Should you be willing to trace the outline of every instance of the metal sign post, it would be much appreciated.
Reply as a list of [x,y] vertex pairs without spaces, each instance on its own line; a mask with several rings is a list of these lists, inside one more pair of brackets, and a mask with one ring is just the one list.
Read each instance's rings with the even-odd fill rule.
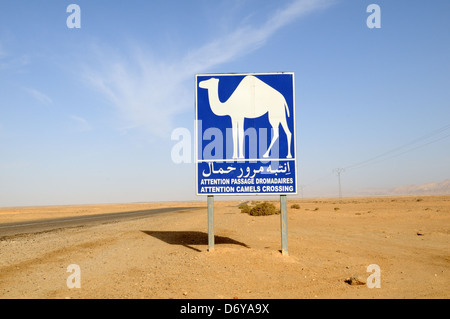
[[288,255],[288,248],[287,227],[287,200],[286,195],[280,195],[280,208],[281,218],[280,216],[281,222],[281,237],[282,255]]
[[213,250],[214,252],[214,196],[212,195],[208,195],[207,197],[208,211],[208,251],[212,252]]

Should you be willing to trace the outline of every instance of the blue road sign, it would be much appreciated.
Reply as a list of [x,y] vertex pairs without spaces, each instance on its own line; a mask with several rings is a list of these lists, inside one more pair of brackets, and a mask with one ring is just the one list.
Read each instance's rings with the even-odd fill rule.
[[294,73],[252,73],[250,74],[196,74],[196,118],[195,133],[196,191],[197,195],[238,195],[261,194],[297,194],[297,174],[295,136]]

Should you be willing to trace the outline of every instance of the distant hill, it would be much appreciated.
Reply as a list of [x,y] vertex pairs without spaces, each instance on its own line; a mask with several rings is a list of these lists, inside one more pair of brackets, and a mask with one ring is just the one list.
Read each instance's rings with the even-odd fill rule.
[[408,185],[396,187],[391,190],[391,193],[394,195],[433,195],[437,195],[450,194],[450,179],[447,179],[441,182],[431,182],[420,185]]

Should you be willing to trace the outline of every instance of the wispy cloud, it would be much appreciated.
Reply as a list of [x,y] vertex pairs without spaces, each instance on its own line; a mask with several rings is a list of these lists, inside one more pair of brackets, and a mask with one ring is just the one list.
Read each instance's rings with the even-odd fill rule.
[[75,115],[70,115],[70,118],[77,124],[78,130],[82,132],[86,132],[92,130],[92,127],[85,118]]
[[157,136],[166,136],[172,128],[172,122],[175,115],[188,109],[192,105],[191,82],[194,74],[204,72],[214,67],[250,53],[262,47],[270,37],[274,35],[278,30],[297,19],[330,5],[332,1],[324,0],[296,0],[273,14],[261,25],[246,25],[237,27],[227,34],[187,53],[175,61],[168,61],[163,58],[157,59],[153,53],[144,52],[141,48],[134,48],[127,57],[119,56],[113,57],[115,52],[105,48],[97,48],[98,60],[90,65],[85,65],[84,75],[90,85],[94,86],[106,98],[111,102],[119,113],[122,119],[126,121],[125,128],[144,127]]
[[38,90],[33,88],[24,88],[24,90],[28,93],[35,99],[41,103],[47,105],[49,105],[53,103],[53,100],[45,94]]
[[149,55],[145,55],[138,49],[134,49],[129,58],[119,57],[97,65],[95,69],[90,66],[85,68],[84,76],[104,97],[112,103],[124,123],[122,129],[126,130],[140,127],[147,129],[156,136],[162,136],[166,135],[171,125],[172,118],[189,103],[190,96],[176,70],[169,65],[155,59]]
[[270,37],[274,35],[277,31],[292,22],[317,10],[326,8],[331,5],[332,1],[324,0],[296,0],[284,8],[280,9],[267,19],[266,22],[259,26],[251,25],[245,25],[216,40],[206,44],[197,50],[187,55],[183,60],[181,64],[186,66],[185,76],[191,76],[194,69],[197,72],[201,72],[215,66],[232,60],[236,58],[250,53],[262,47]]
[[6,61],[6,59],[8,55],[6,51],[4,49],[1,43],[0,44],[0,71],[7,68],[8,64]]
[[2,59],[6,57],[7,55],[7,54],[3,47],[1,43],[0,44],[0,59]]
[[26,66],[30,64],[30,58],[28,55],[24,54],[16,56],[7,51],[4,46],[0,43],[0,71],[10,69],[17,70],[21,70]]

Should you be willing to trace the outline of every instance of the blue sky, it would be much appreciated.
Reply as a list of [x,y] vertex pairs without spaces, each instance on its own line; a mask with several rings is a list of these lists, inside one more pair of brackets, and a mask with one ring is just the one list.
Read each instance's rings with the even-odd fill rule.
[[[270,0],[108,1],[44,1],[0,0],[0,206],[134,202],[203,199],[195,196],[195,167],[193,163],[174,164],[170,152],[177,142],[170,138],[175,128],[186,128],[191,132],[193,144],[195,79],[196,73],[263,72],[295,72],[298,181],[305,197],[338,196],[338,188],[334,168],[347,168],[341,175],[343,196],[369,195],[398,186],[442,181],[450,177],[450,2],[445,0],[434,1],[292,0]],[[366,8],[373,2],[381,7],[381,28],[368,29]],[[73,2],[81,8],[81,28],[68,28],[66,7]]]

